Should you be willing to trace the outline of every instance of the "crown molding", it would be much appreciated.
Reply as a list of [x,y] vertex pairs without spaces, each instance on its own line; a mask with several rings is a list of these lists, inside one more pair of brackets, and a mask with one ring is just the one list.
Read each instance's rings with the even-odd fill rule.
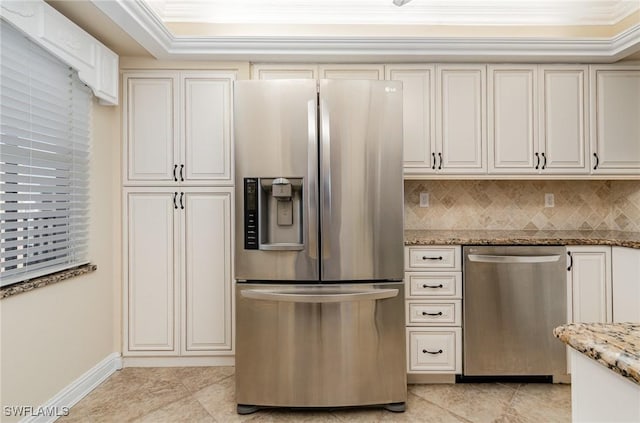
[[640,50],[640,23],[612,38],[584,39],[566,39],[558,38],[542,39],[506,37],[459,37],[455,38],[435,37],[317,37],[306,36],[276,37],[237,36],[229,37],[177,37],[170,33],[155,14],[141,1],[122,0],[106,1],[92,0],[97,7],[136,40],[156,58],[162,60],[238,60],[283,62],[306,61],[330,61],[353,62],[382,61],[458,61],[470,62],[505,61],[517,62],[611,63]]

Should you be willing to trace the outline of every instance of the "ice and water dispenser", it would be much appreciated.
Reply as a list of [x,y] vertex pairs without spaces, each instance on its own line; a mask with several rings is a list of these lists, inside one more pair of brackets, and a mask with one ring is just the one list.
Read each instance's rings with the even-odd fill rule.
[[274,250],[303,250],[302,214],[303,205],[302,198],[303,178],[292,178],[279,177],[275,178],[244,178],[244,229],[245,249]]

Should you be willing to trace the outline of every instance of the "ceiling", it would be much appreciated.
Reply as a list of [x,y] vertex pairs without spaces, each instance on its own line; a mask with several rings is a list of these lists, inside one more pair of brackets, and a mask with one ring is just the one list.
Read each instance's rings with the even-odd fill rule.
[[404,25],[408,24],[429,25],[614,25],[640,8],[640,1],[634,0],[414,0],[401,7],[395,6],[391,0],[194,0],[143,0],[163,23],[187,22],[237,24],[387,24]]
[[124,56],[149,56],[170,60],[230,60],[284,62],[333,61],[346,62],[503,61],[524,62],[582,62],[607,63],[625,59],[640,60],[640,0],[414,0],[399,8],[389,0],[50,0],[50,4],[117,53]]

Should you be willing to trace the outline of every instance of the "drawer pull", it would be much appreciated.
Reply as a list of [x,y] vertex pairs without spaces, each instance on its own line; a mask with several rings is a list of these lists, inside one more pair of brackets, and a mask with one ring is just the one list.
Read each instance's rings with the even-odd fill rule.
[[421,352],[430,354],[435,355],[443,353],[443,350],[441,349],[437,351],[432,352],[425,349],[424,348]]
[[422,256],[422,259],[425,260],[443,260],[443,256],[435,257]]
[[442,284],[436,285],[431,285],[423,284],[422,287],[425,288],[429,288],[436,289],[443,288],[443,286]]
[[423,310],[422,315],[425,316],[441,316],[444,314],[441,312],[435,313],[431,313],[425,312]]

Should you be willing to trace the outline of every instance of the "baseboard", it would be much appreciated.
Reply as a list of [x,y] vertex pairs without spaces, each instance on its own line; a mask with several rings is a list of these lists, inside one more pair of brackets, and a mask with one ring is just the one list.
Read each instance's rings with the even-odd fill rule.
[[213,366],[235,366],[235,356],[193,357],[184,356],[178,357],[147,357],[139,356],[133,357],[123,357],[123,367],[190,367]]
[[62,390],[46,403],[34,410],[34,414],[54,414],[49,416],[37,415],[26,417],[19,422],[21,423],[48,423],[53,422],[63,415],[65,409],[67,410],[77,403],[116,371],[122,368],[122,358],[120,353],[114,352],[108,356]]
[[413,374],[409,373],[407,376],[407,384],[452,384],[456,383],[456,374]]

